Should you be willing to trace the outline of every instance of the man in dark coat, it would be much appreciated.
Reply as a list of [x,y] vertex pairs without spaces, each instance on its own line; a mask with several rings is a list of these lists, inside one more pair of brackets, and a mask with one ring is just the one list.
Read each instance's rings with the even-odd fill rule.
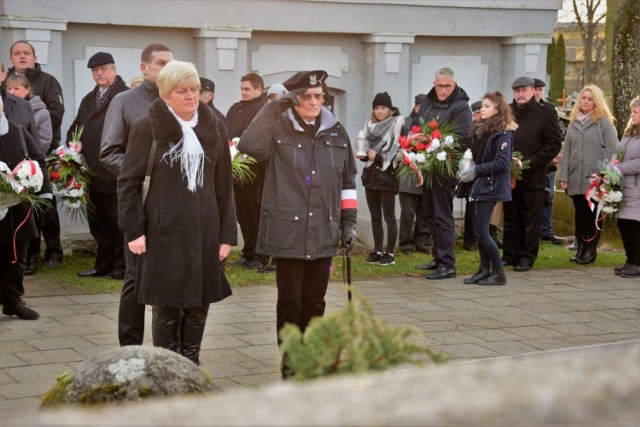
[[105,52],[98,52],[89,59],[88,64],[96,84],[95,88],[84,97],[78,109],[78,113],[67,134],[67,141],[71,141],[73,132],[81,126],[83,131],[80,139],[82,143],[81,151],[91,171],[97,175],[92,176],[88,193],[91,206],[88,213],[88,222],[91,233],[97,243],[97,253],[94,268],[76,273],[81,277],[99,277],[104,276],[119,280],[124,279],[125,263],[123,251],[124,237],[118,226],[118,216],[116,177],[99,162],[100,146],[107,109],[111,101],[117,94],[129,90],[122,78],[116,74],[116,67],[112,55]]
[[[3,212],[0,221],[0,292],[3,306],[2,313],[8,316],[15,316],[27,320],[34,320],[39,317],[39,313],[27,307],[22,299],[24,292],[23,280],[29,242],[38,233],[31,209],[27,201],[9,208]],[[19,125],[9,122],[3,112],[3,104],[0,100],[0,160],[12,170],[27,156],[32,160],[39,163],[41,170],[46,171],[45,159],[39,148],[35,139]],[[38,195],[43,198],[48,199],[52,197],[48,174],[44,172],[43,177],[43,183]]]
[[[46,106],[50,114],[53,134],[50,150],[46,154],[60,145],[61,130],[60,129],[65,111],[61,86],[55,77],[43,71],[38,63],[35,48],[25,40],[18,40],[11,45],[10,52],[10,57],[13,67],[8,70],[8,74],[20,74],[28,77],[31,87],[31,94],[39,96]],[[54,267],[62,263],[63,253],[60,238],[60,226],[55,197],[49,209],[36,215],[36,221],[39,226],[46,245],[44,260],[46,266]],[[40,235],[31,241],[28,254],[26,275],[33,274],[37,268],[37,262],[40,252]]]
[[[130,130],[134,122],[148,114],[148,107],[159,97],[156,81],[158,74],[173,57],[171,50],[162,44],[151,44],[144,48],[141,55],[141,63],[140,68],[144,77],[143,83],[135,88],[121,93],[114,97],[107,110],[100,149],[100,161],[105,168],[117,177],[120,173],[129,139]],[[123,288],[121,292],[118,320],[118,332],[120,345],[141,345],[143,341],[145,306],[138,303],[135,288],[137,272],[137,256],[125,247],[126,268]]]
[[[259,162],[251,166],[251,170],[255,175],[255,179],[250,182],[234,182],[234,190],[237,216],[244,242],[241,259],[237,263],[247,268],[263,268],[268,262],[268,258],[262,254],[256,253],[256,246],[260,216],[260,208],[262,189],[264,182],[264,165]],[[227,114],[228,135],[230,139],[240,137],[261,108],[266,104],[266,98],[263,79],[254,72],[241,77],[241,92],[242,100],[232,105]]]
[[256,250],[277,259],[276,281],[278,290],[277,311],[277,331],[287,323],[298,325],[303,332],[312,318],[324,314],[326,293],[332,261],[342,237],[342,245],[349,251],[356,239],[355,229],[357,206],[355,177],[357,172],[354,155],[346,131],[331,112],[323,106],[323,84],[328,74],[322,70],[298,72],[282,84],[290,91],[262,109],[249,126],[239,143],[239,150],[266,164],[264,192],[259,233]]
[[523,171],[521,180],[516,181],[516,185],[512,192],[512,201],[504,203],[504,224],[503,258],[504,265],[514,265],[516,271],[527,271],[533,266],[538,254],[541,224],[547,181],[547,165],[559,153],[561,146],[561,134],[557,119],[550,110],[539,104],[534,95],[534,80],[527,77],[518,77],[513,83],[514,100],[511,106],[518,128],[515,133],[514,150],[522,153],[524,160],[530,160],[530,168]]
[[210,107],[218,118],[224,123],[225,127],[227,126],[227,120],[224,114],[214,106],[213,102],[215,97],[215,83],[211,80],[200,76],[200,82],[201,86],[200,93],[200,100]]
[[[425,183],[423,187],[423,203],[428,227],[433,240],[433,260],[429,263],[416,266],[421,270],[437,270],[426,275],[425,279],[436,280],[456,277],[455,264],[455,223],[453,215],[453,204],[454,192],[457,181],[455,177],[445,178],[436,175],[430,187]],[[455,125],[455,132],[463,151],[469,146],[472,117],[471,110],[468,103],[469,98],[465,91],[456,84],[454,71],[446,67],[438,70],[435,75],[434,86],[428,94],[417,115],[414,119],[414,125],[422,126],[421,118],[425,124],[434,119],[440,124],[451,123]]]

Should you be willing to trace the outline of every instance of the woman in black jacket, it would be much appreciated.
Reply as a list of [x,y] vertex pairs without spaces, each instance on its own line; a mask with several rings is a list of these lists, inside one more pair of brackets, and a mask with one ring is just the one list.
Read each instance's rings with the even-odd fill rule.
[[[367,204],[370,211],[374,242],[374,251],[366,257],[365,262],[372,264],[385,265],[395,264],[394,250],[398,234],[398,229],[395,211],[395,200],[398,189],[398,182],[395,176],[395,167],[394,162],[399,146],[398,138],[401,134],[404,123],[404,119],[400,114],[397,108],[393,107],[391,99],[386,92],[376,94],[372,104],[373,111],[365,126],[366,139],[369,145],[365,156],[359,156],[360,160],[367,161],[362,173],[362,182],[365,188]],[[388,235],[386,249],[383,253],[383,246],[384,232],[382,222],[383,215],[387,225]]]
[[511,201],[510,170],[512,154],[513,132],[517,128],[511,110],[500,92],[492,92],[484,95],[480,112],[480,120],[476,121],[472,129],[472,142],[471,149],[477,165],[462,173],[460,178],[461,182],[472,182],[468,197],[473,213],[473,229],[479,245],[480,261],[480,269],[471,277],[464,280],[464,284],[474,284],[494,286],[507,284],[498,247],[489,232],[491,216],[497,201]]

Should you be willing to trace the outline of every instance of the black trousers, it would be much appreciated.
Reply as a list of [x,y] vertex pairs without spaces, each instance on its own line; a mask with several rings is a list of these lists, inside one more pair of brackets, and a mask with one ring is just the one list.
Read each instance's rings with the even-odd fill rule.
[[383,252],[384,229],[382,224],[383,216],[387,227],[388,234],[385,252],[393,255],[398,234],[398,229],[397,220],[395,214],[395,192],[391,191],[365,189],[367,204],[370,212],[372,228],[374,240],[374,250],[377,252]]
[[124,249],[126,260],[126,266],[123,287],[121,291],[118,318],[118,332],[119,342],[121,346],[130,345],[142,345],[144,334],[145,312],[145,305],[138,303],[137,298],[136,284],[137,268],[137,255],[133,254],[126,245]]
[[473,203],[466,199],[465,208],[464,222],[463,239],[465,245],[471,245],[475,243],[476,237],[474,231],[475,230],[474,225]]
[[640,266],[640,221],[624,219],[618,219],[617,224],[625,250],[626,258],[626,262],[636,266]]
[[528,189],[524,190],[515,188],[512,192],[512,200],[503,203],[504,211],[504,219],[503,260],[511,265],[515,265],[522,262],[532,266],[538,256],[540,237],[540,230],[544,204],[545,193],[544,189],[536,190]]
[[56,198],[53,197],[51,207],[42,212],[34,211],[34,218],[40,235],[36,238],[32,239],[29,245],[28,252],[28,257],[39,257],[41,250],[41,236],[44,238],[46,247],[44,257],[45,260],[57,260],[61,261],[63,258],[63,252],[60,239],[60,223],[57,208]]
[[596,249],[599,242],[603,225],[603,221],[599,219],[598,224],[600,230],[597,229],[596,224],[597,212],[594,208],[592,212],[584,195],[573,195],[572,199],[574,207],[575,229],[575,235],[578,240],[578,243],[585,245],[590,248]]
[[[257,198],[258,191],[257,183],[240,185],[233,184],[235,200],[237,220],[240,227],[244,243],[242,251],[242,257],[250,259],[255,257],[255,250],[257,242],[261,205]],[[265,261],[268,258],[264,257]]]
[[422,199],[422,194],[417,194],[405,193],[399,192],[399,200],[401,209],[399,231],[399,249],[406,251],[411,251],[414,245],[418,248],[425,249],[430,245],[430,236],[423,211],[424,209]]
[[496,202],[492,201],[479,201],[475,202],[469,202],[468,205],[473,216],[473,231],[478,243],[481,264],[480,267],[487,270],[491,267],[493,272],[499,272],[503,271],[502,263],[500,257],[499,249],[495,241],[490,234],[490,223],[492,215]]
[[276,282],[278,291],[277,304],[277,320],[278,342],[280,344],[279,331],[287,323],[295,324],[304,332],[312,317],[323,316],[326,304],[324,299],[328,286],[332,257],[313,260],[291,259],[277,258]]
[[4,241],[0,243],[0,294],[2,297],[2,303],[9,307],[18,305],[24,292],[23,280],[26,263],[29,241],[15,241],[15,254],[14,251],[14,245],[12,241]]
[[104,274],[114,271],[121,272],[125,270],[124,248],[124,237],[118,226],[118,203],[116,194],[108,194],[93,192],[89,192],[89,198],[93,208],[88,217],[88,222],[91,233],[97,243],[97,252],[94,269]]
[[429,231],[433,239],[433,256],[438,265],[451,268],[455,267],[455,221],[453,215],[453,210],[454,186],[438,186],[435,181],[429,189],[425,184],[423,191],[424,214]]

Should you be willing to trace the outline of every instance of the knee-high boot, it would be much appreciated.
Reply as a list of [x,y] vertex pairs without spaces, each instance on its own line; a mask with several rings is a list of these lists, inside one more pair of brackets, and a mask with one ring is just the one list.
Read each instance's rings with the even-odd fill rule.
[[152,306],[152,328],[153,346],[165,348],[178,353],[178,336],[180,320],[180,309],[167,307]]
[[199,355],[209,307],[209,304],[204,305],[206,306],[184,309],[180,330],[180,336],[181,346],[180,351],[182,355],[198,365],[200,364],[199,359]]

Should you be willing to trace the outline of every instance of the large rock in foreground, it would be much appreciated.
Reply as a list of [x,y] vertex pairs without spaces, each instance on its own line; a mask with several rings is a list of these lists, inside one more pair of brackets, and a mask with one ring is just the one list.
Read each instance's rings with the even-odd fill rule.
[[199,397],[182,396],[123,405],[94,408],[69,408],[62,411],[48,411],[20,421],[24,425],[223,425],[289,425],[293,426],[318,425],[548,425],[594,426],[599,425],[640,425],[640,342],[616,344],[467,362],[451,363],[434,367],[412,368],[384,373],[322,380],[305,383],[286,382],[259,389],[239,390],[217,395],[213,394]]
[[83,362],[73,371],[59,376],[55,385],[43,398],[43,407],[64,404],[88,404],[109,402],[136,401],[153,396],[164,396],[213,391],[213,385],[209,376],[195,364],[178,354],[162,348],[145,346],[126,346],[99,354]]

